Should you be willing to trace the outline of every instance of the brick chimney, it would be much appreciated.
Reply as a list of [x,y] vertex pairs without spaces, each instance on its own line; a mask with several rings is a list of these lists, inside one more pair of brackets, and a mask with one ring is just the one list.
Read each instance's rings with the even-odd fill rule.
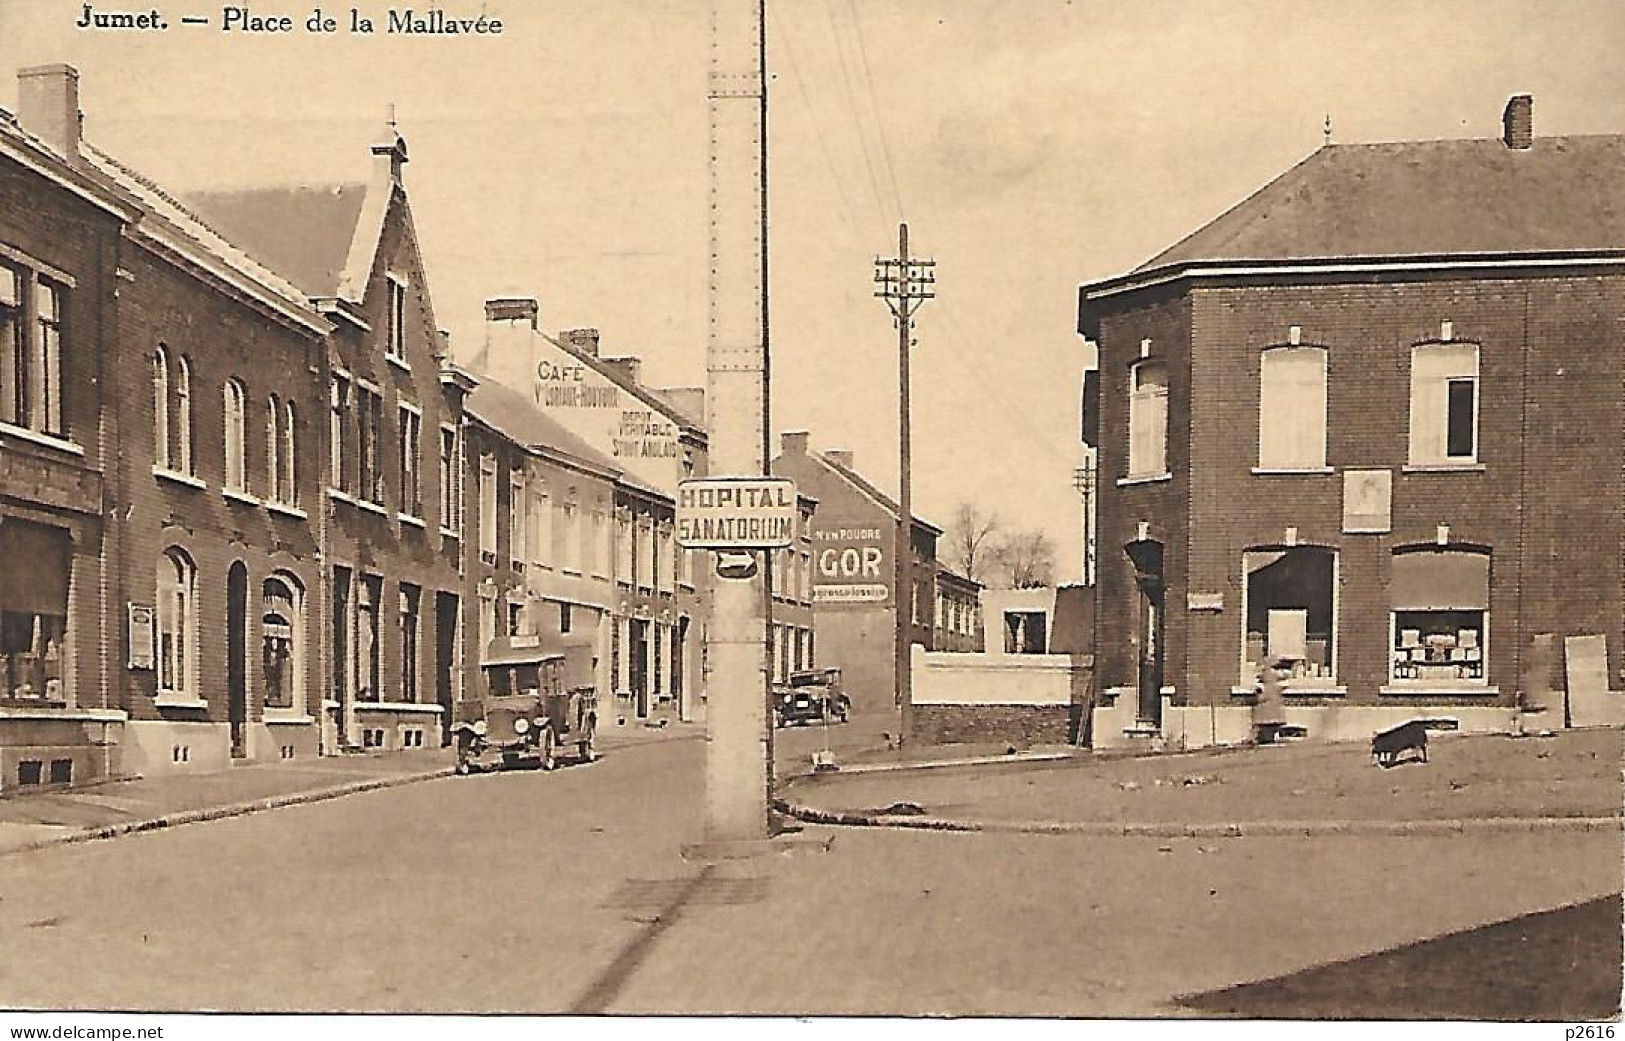
[[562,342],[591,357],[598,357],[599,353],[600,333],[596,328],[580,328],[560,331],[558,339]]
[[832,462],[841,467],[849,470],[853,470],[853,452],[850,450],[829,450],[823,454]]
[[21,69],[18,74],[18,116],[22,126],[63,156],[78,160],[82,118],[79,108],[79,73],[72,65],[52,64]]
[[1503,142],[1507,148],[1525,150],[1532,148],[1533,131],[1532,126],[1532,96],[1528,94],[1521,94],[1510,97],[1503,114]]
[[782,456],[805,456],[809,448],[809,432],[804,430],[782,431],[780,450]]
[[603,366],[618,373],[626,380],[634,385],[638,384],[641,367],[641,359],[636,356],[624,356],[612,358],[600,358]]
[[485,301],[485,335],[483,348],[475,367],[484,374],[512,389],[528,395],[534,394],[540,337],[537,332],[539,307],[536,298],[493,298]]

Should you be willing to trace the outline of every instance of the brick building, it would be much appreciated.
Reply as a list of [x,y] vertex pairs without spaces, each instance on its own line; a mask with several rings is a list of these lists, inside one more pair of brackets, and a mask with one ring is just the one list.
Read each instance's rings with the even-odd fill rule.
[[[813,630],[819,665],[840,667],[857,718],[896,720],[897,691],[894,635],[896,631],[894,551],[899,505],[855,471],[851,452],[840,451],[813,452],[807,432],[795,431],[782,434],[780,455],[772,462],[772,473],[794,480],[799,492],[817,500],[811,528]],[[916,517],[912,522],[913,588],[904,606],[910,621],[910,642],[931,651],[936,646],[935,612],[937,589],[936,541],[942,530]]]
[[937,569],[936,610],[934,626],[933,645],[935,650],[953,652],[980,652],[983,648],[982,623],[980,601],[983,586],[943,565]]
[[0,792],[21,785],[78,782],[119,772],[124,712],[118,684],[124,665],[120,633],[124,615],[116,589],[116,542],[108,513],[118,449],[118,400],[105,387],[119,356],[117,289],[126,226],[136,219],[136,205],[87,168],[78,152],[77,77],[65,66],[24,70],[20,93],[24,124],[0,111]]
[[491,380],[480,384],[468,399],[469,473],[477,475],[469,531],[478,531],[477,552],[468,564],[480,622],[474,647],[483,661],[497,637],[534,638],[539,645],[558,650],[568,642],[589,641],[597,650],[599,691],[611,692],[611,606],[614,600],[612,523],[619,470],[608,459],[548,418],[524,395]]
[[618,713],[640,717],[669,712],[684,720],[698,719],[704,706],[703,665],[704,592],[709,579],[707,554],[685,551],[676,545],[673,529],[677,483],[706,473],[706,436],[703,427],[703,393],[691,388],[652,388],[642,383],[639,358],[601,356],[597,330],[576,328],[552,337],[538,330],[539,306],[533,298],[487,300],[486,337],[469,365],[481,376],[520,393],[552,421],[607,460],[617,469],[612,518],[588,514],[582,522],[612,533],[614,553],[606,555],[614,579],[607,660]]
[[[1625,405],[1621,392],[1625,335],[1625,135],[1535,138],[1526,95],[1507,105],[1501,138],[1324,147],[1222,216],[1129,274],[1081,287],[1078,330],[1099,346],[1100,411],[1084,424],[1100,455],[1097,683],[1113,706],[1096,740],[1155,733],[1194,744],[1243,739],[1257,670],[1274,661],[1287,671],[1288,718],[1320,736],[1365,736],[1386,721],[1425,713],[1455,716],[1465,728],[1506,726],[1519,700],[1539,702],[1558,673],[1545,649],[1578,635],[1606,636],[1606,679],[1619,686],[1625,593]],[[1563,725],[1561,696],[1541,725]]]
[[308,374],[321,389],[322,403],[308,414],[326,429],[307,427],[309,441],[326,445],[325,488],[311,503],[327,558],[318,610],[327,666],[326,745],[387,750],[436,744],[446,736],[453,705],[475,667],[464,642],[479,628],[463,590],[464,514],[457,507],[469,490],[455,461],[463,459],[463,401],[476,382],[452,364],[435,320],[403,178],[407,147],[392,124],[373,147],[372,177],[364,183],[189,194],[185,200],[215,228],[291,281],[334,328]]
[[816,499],[798,491],[798,513],[793,546],[773,551],[771,581],[772,595],[771,642],[772,678],[774,682],[788,683],[792,673],[817,667],[812,600],[812,567],[813,523],[817,505]]

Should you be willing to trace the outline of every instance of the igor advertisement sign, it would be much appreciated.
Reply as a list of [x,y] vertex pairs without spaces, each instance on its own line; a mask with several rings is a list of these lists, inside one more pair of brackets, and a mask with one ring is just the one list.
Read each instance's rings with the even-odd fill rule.
[[889,567],[883,533],[879,528],[836,528],[814,532],[814,603],[825,605],[863,605],[884,604],[889,598]]

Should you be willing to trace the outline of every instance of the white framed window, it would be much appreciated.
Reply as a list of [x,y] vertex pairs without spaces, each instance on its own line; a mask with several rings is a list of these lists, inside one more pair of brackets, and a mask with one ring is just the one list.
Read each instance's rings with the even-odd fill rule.
[[1274,665],[1285,674],[1288,687],[1337,685],[1338,555],[1334,549],[1315,546],[1257,548],[1243,553],[1243,638],[1240,685],[1250,689],[1256,684],[1265,665]]
[[297,458],[296,412],[294,402],[290,400],[283,403],[280,457],[280,484],[283,503],[296,507],[299,498],[297,486],[298,467]]
[[1472,343],[1430,343],[1416,345],[1411,351],[1411,385],[1409,462],[1416,466],[1469,465],[1478,462],[1478,390],[1479,346]]
[[406,331],[407,287],[405,278],[390,272],[386,277],[387,294],[386,309],[386,353],[389,358],[402,363],[406,362]]
[[175,403],[174,431],[176,442],[175,468],[182,473],[195,476],[195,464],[193,446],[192,397],[191,393],[192,377],[192,367],[189,357],[183,354],[178,359],[174,383]]
[[1259,438],[1258,468],[1262,470],[1311,470],[1324,468],[1326,464],[1326,350],[1317,347],[1292,346],[1268,348],[1260,356]]
[[419,587],[402,583],[399,590],[399,626],[401,653],[401,671],[400,700],[413,704],[419,700],[420,656],[419,652],[421,621],[420,614],[421,591]]
[[523,570],[529,559],[530,552],[527,540],[530,533],[528,514],[529,499],[523,469],[515,466],[509,472],[509,511],[508,536],[510,561],[516,570]]
[[1392,551],[1390,575],[1391,681],[1397,685],[1411,684],[1423,687],[1483,686],[1489,684],[1489,595],[1491,555],[1482,549],[1428,545],[1399,547]]
[[614,565],[615,577],[618,581],[630,584],[634,581],[634,548],[633,525],[630,513],[624,510],[618,510],[615,517],[614,530],[615,546]]
[[348,376],[343,374],[333,374],[330,391],[330,421],[329,426],[330,470],[332,487],[346,493],[354,493],[353,463],[354,451],[352,441],[354,425],[352,421],[352,383]]
[[1167,449],[1168,425],[1168,370],[1165,362],[1148,360],[1136,363],[1130,369],[1128,478],[1158,477],[1168,472]]
[[584,519],[582,527],[583,561],[583,572],[601,575],[600,554],[603,539],[604,524],[602,513],[592,509]]
[[170,416],[171,405],[168,352],[161,343],[154,352],[153,367],[154,453],[155,466],[164,469],[171,469],[171,449]]
[[440,524],[443,530],[460,535],[462,506],[461,501],[461,473],[458,431],[453,425],[441,425],[439,437],[439,475],[440,501],[439,508]]
[[482,561],[490,565],[496,563],[497,545],[497,512],[498,508],[497,465],[495,458],[489,455],[482,455],[480,461],[480,551]]
[[281,439],[281,404],[276,395],[271,395],[268,401],[266,415],[266,484],[267,500],[274,502],[281,502],[281,465],[280,461]]
[[421,472],[421,435],[422,419],[421,412],[410,404],[403,402],[399,404],[398,447],[398,463],[401,483],[400,512],[415,518],[422,518]]
[[231,491],[246,492],[246,395],[242,384],[234,378],[223,385],[224,442],[224,487]]
[[196,570],[189,556],[177,548],[170,548],[159,559],[156,571],[157,629],[156,666],[156,688],[159,699],[192,700],[197,699],[195,656],[197,619],[195,606]]
[[382,576],[363,574],[356,588],[355,635],[356,659],[356,699],[362,701],[382,701],[381,680],[380,610],[382,602],[383,582]]
[[529,500],[525,516],[526,530],[525,536],[530,564],[534,567],[541,568],[546,566],[546,559],[551,547],[543,540],[543,526],[548,508],[546,495],[540,489],[530,489]]
[[375,505],[382,505],[384,501],[384,476],[381,455],[383,448],[382,430],[383,396],[378,388],[358,383],[356,389],[359,453],[359,478],[356,494],[363,500]]
[[558,530],[556,534],[558,542],[558,558],[561,569],[570,572],[579,572],[580,536],[578,530],[578,506],[574,498],[573,488],[559,507],[558,516]]
[[53,436],[64,436],[62,355],[63,347],[63,315],[66,286],[31,268],[0,263],[0,421]]
[[305,706],[304,659],[304,607],[302,586],[290,575],[277,572],[262,582],[262,661],[263,703],[266,709],[303,710]]

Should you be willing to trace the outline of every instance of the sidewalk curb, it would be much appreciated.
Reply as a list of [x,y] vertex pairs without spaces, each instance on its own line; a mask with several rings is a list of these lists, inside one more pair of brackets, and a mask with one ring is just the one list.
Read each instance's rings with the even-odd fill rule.
[[326,801],[350,795],[400,786],[426,780],[454,775],[455,766],[445,766],[429,770],[355,782],[318,789],[290,793],[230,804],[179,811],[151,818],[83,828],[9,848],[0,849],[0,857],[57,846],[118,837],[199,822],[226,819],[291,806]]
[[1498,817],[1461,819],[1393,821],[1374,820],[1266,821],[1201,824],[1043,820],[983,820],[825,811],[781,800],[780,810],[803,822],[839,826],[959,832],[1086,835],[1099,837],[1222,838],[1334,835],[1448,835],[1487,831],[1620,831],[1625,828],[1625,817]]
[[964,766],[1059,761],[1081,758],[1069,752],[1044,752],[991,755],[941,760],[892,763],[858,763],[830,772],[830,776],[838,776]]

